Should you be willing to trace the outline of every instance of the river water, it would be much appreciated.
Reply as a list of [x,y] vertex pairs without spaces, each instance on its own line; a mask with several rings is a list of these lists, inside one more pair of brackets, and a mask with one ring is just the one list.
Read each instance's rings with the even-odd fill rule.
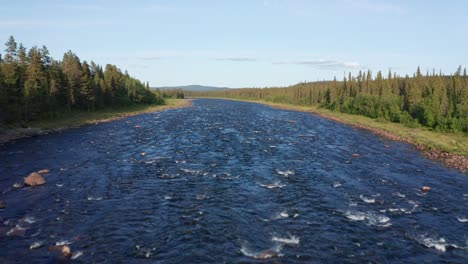
[[[330,121],[308,113],[280,110],[258,104],[199,98],[191,107],[141,115],[38,137],[19,140],[0,147],[0,198],[7,206],[0,214],[0,263],[43,263],[54,262],[48,246],[67,243],[74,253],[74,263],[253,263],[390,262],[406,263],[439,262],[466,263],[468,256],[468,177],[425,158],[410,145],[383,139],[367,131]],[[51,169],[45,176],[47,183],[41,187],[15,189],[11,187],[30,173],[44,168]],[[430,192],[421,192],[421,186],[430,186]]]

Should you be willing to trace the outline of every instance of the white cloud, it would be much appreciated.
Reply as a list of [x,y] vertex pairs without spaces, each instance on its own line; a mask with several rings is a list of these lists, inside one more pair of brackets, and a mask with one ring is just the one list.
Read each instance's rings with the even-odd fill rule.
[[247,57],[228,57],[224,58],[217,58],[216,60],[222,61],[226,61],[241,62],[252,62],[257,60],[258,59]]
[[376,13],[386,13],[397,14],[402,15],[400,14],[404,14],[408,11],[402,6],[394,3],[390,3],[389,1],[375,0],[347,0],[345,1],[355,8]]
[[289,62],[281,61],[272,63],[275,64],[288,64],[305,65],[313,67],[318,69],[339,70],[352,70],[361,69],[365,68],[365,67],[357,62],[351,61],[329,60],[320,59],[318,60],[311,60],[293,61]]

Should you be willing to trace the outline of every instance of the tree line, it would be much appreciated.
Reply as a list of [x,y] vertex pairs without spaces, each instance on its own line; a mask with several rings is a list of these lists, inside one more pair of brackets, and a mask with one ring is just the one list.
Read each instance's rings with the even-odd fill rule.
[[466,69],[462,70],[461,65],[453,74],[447,75],[433,71],[422,74],[419,67],[411,77],[407,75],[403,77],[389,71],[386,77],[380,70],[374,77],[371,71],[360,71],[355,77],[350,73],[341,80],[301,83],[287,87],[259,88],[249,88],[210,92],[193,92],[186,95],[262,100],[279,103],[316,106],[340,112],[367,116],[373,118],[402,123],[411,127],[425,126],[439,131],[468,132],[468,78]]
[[65,111],[90,111],[110,107],[121,107],[136,104],[163,104],[164,100],[160,92],[150,90],[148,83],[144,83],[130,76],[127,71],[123,72],[116,65],[107,64],[104,68],[93,62],[81,61],[78,56],[71,51],[65,53],[61,61],[51,58],[46,46],[39,47],[35,46],[27,50],[23,45],[16,42],[12,35],[6,43],[5,53],[0,54],[0,124],[20,123],[25,124],[32,120],[43,118],[53,118],[59,116]]

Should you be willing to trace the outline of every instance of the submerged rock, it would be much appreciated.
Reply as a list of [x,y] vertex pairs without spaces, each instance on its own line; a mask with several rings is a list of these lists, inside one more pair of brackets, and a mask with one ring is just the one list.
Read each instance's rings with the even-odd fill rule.
[[42,174],[46,174],[50,172],[50,170],[48,169],[44,169],[40,170],[36,173]]
[[277,251],[270,249],[268,249],[264,251],[253,257],[256,259],[261,259],[263,260],[273,258],[280,257],[280,256],[279,252],[275,252]]
[[33,172],[25,179],[24,183],[29,186],[35,186],[42,185],[46,183],[45,179],[38,173],[37,172]]
[[6,207],[5,203],[2,201],[0,201],[0,209],[5,209]]

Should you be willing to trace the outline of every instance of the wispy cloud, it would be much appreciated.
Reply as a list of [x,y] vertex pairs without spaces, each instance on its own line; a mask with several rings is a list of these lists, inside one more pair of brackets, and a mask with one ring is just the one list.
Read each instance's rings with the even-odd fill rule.
[[348,3],[353,7],[355,8],[364,10],[376,13],[387,13],[398,14],[400,15],[406,13],[407,11],[404,7],[395,3],[389,3],[388,1],[376,0],[344,0]]
[[51,25],[51,22],[46,20],[40,20],[20,19],[0,19],[0,27],[3,28],[15,28],[34,27],[47,26]]
[[95,4],[81,4],[75,3],[77,4],[71,4],[65,3],[64,2],[63,7],[76,11],[99,11],[104,10],[104,6],[99,5]]
[[153,61],[160,60],[163,58],[159,56],[141,56],[143,57],[138,57],[139,60],[148,61]]
[[220,61],[224,61],[241,62],[250,62],[257,61],[257,59],[248,57],[228,57],[224,58],[217,58],[216,60]]
[[349,70],[362,69],[365,67],[357,62],[346,61],[332,60],[302,60],[304,61],[300,61],[284,62],[286,61],[273,62],[273,64],[286,64],[305,65],[313,67],[318,69],[337,70]]
[[128,65],[132,68],[143,69],[149,68],[150,67],[146,64],[134,63],[136,64],[132,64]]
[[43,29],[44,27],[51,28],[62,28],[73,27],[94,26],[101,26],[110,25],[112,22],[105,20],[95,20],[83,19],[61,20],[37,19],[0,19],[0,28],[14,28],[12,29],[21,28],[38,28]]

